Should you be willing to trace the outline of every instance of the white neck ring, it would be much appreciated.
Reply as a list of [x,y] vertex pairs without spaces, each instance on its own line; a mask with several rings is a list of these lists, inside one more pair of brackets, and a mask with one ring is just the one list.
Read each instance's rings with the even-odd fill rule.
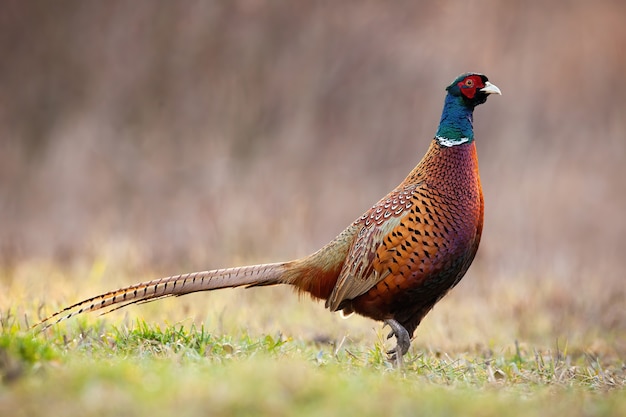
[[435,138],[441,146],[450,147],[460,145],[464,143],[470,142],[470,138],[465,137],[457,139],[451,139],[440,136],[436,136]]

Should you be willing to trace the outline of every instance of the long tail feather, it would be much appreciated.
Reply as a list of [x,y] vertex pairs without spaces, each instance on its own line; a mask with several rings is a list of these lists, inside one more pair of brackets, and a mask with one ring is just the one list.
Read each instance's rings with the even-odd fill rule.
[[147,302],[170,296],[179,296],[195,292],[243,286],[264,285],[271,285],[283,282],[281,278],[286,270],[288,263],[265,264],[198,272],[172,276],[141,283],[112,291],[86,299],[63,309],[40,321],[34,328],[44,325],[43,330],[53,325],[82,313],[98,310],[111,306],[116,306],[105,313],[107,313],[132,304]]

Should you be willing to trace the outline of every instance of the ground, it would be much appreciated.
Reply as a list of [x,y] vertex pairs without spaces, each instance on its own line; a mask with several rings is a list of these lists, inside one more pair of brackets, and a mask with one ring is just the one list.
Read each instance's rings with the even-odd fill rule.
[[[549,332],[547,323],[558,320],[548,307],[552,301],[549,290],[534,302],[533,311],[516,312],[513,297],[495,289],[479,297],[473,291],[454,291],[436,307],[417,332],[403,370],[393,369],[383,352],[390,345],[380,324],[357,316],[345,320],[323,309],[322,305],[283,288],[240,289],[191,295],[133,307],[101,317],[95,314],[80,316],[41,332],[28,329],[40,315],[78,298],[69,283],[81,282],[97,291],[106,288],[107,267],[96,262],[71,268],[48,264],[17,267],[12,273],[14,280],[3,291],[2,333],[0,339],[0,414],[5,415],[217,415],[423,415],[428,416],[469,415],[613,416],[626,414],[626,368],[620,347],[624,335],[611,334],[588,323],[578,323],[581,331],[570,339]],[[43,297],[51,306],[27,297],[29,286],[43,275],[67,282],[51,286]],[[130,282],[132,271],[118,271],[120,281]]]

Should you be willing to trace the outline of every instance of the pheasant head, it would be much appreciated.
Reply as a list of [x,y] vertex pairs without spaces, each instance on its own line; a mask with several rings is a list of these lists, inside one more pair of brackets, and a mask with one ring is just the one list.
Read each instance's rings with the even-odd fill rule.
[[448,93],[446,97],[439,127],[436,136],[437,141],[444,146],[452,146],[473,141],[473,111],[476,106],[485,102],[489,94],[501,94],[499,88],[493,84],[489,82],[485,75],[476,73],[465,73],[456,78],[446,89]]

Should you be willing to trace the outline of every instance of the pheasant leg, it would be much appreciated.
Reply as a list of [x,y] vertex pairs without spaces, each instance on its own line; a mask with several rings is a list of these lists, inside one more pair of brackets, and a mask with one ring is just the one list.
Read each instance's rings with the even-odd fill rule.
[[388,336],[388,339],[395,336],[397,343],[395,347],[386,352],[390,361],[395,362],[396,367],[400,370],[403,366],[403,357],[408,351],[411,341],[408,331],[397,321],[393,319],[388,319],[383,322],[390,327],[391,331]]

